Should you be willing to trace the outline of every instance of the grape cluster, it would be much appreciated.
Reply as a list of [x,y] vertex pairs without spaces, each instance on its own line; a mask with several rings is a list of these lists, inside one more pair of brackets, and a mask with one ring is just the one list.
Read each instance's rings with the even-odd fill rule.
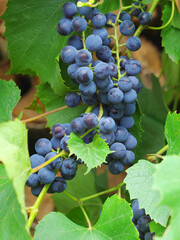
[[139,209],[139,204],[138,199],[136,199],[132,202],[131,206],[133,211],[133,216],[132,221],[137,229],[139,233],[139,238],[142,240],[152,240],[154,235],[150,231],[148,224],[149,223],[152,221],[150,217],[150,216],[145,214],[145,209]]

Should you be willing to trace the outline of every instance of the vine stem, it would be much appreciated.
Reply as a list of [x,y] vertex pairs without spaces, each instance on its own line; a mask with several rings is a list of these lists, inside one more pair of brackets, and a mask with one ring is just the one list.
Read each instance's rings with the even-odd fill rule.
[[79,204],[79,206],[81,209],[85,217],[89,227],[89,229],[92,229],[92,226],[88,216],[83,206],[81,205],[83,204]]
[[58,108],[42,114],[31,118],[26,119],[21,121],[22,123],[26,123],[34,121],[49,115],[54,113],[65,109],[69,107],[68,106],[65,106]]
[[169,144],[166,145],[156,153],[154,154],[147,154],[146,157],[147,160],[154,161],[158,158],[164,159],[162,155],[161,157],[162,154],[166,152],[169,146],[167,145]]

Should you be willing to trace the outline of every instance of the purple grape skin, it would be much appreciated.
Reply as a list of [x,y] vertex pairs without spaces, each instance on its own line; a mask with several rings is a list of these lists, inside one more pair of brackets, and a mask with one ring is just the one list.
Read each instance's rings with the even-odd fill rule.
[[129,134],[126,128],[119,126],[118,126],[115,133],[115,138],[117,142],[121,142],[121,143],[125,142],[128,138]]
[[83,49],[83,43],[80,36],[76,35],[71,36],[68,40],[67,45],[73,46],[74,47],[78,50]]
[[128,75],[132,75],[132,76],[136,75],[140,73],[142,68],[141,64],[138,60],[130,59],[130,61],[129,59],[125,65],[125,71],[126,71]]
[[72,28],[75,32],[80,33],[84,31],[85,31],[85,30],[87,27],[87,23],[85,19],[81,17],[77,16],[74,18],[73,19],[71,23]]
[[45,162],[45,158],[42,156],[38,154],[34,154],[30,157],[31,167],[32,168],[34,168],[44,163]]
[[125,76],[119,79],[121,80],[118,81],[118,85],[119,89],[125,92],[130,91],[132,87],[132,83],[130,79],[128,78],[130,77]]
[[83,117],[83,121],[85,128],[90,129],[91,129],[95,128],[98,124],[98,116],[97,118],[96,114],[92,113],[86,113]]
[[76,63],[80,66],[85,66],[89,65],[92,61],[92,56],[90,52],[87,50],[83,49],[78,51],[76,57],[75,55],[75,59]]
[[61,140],[61,145],[63,150],[67,152],[69,151],[68,142],[70,140],[70,136],[68,135],[64,136]]
[[100,135],[101,139],[105,139],[105,142],[109,145],[113,144],[113,143],[115,140],[115,136],[113,131],[109,133],[106,133],[108,134],[102,133],[100,131],[101,137]]
[[43,156],[44,156],[51,151],[52,145],[50,141],[46,138],[40,138],[35,144],[35,149],[37,153]]
[[127,150],[134,150],[132,149],[136,148],[137,144],[137,140],[136,139],[133,135],[129,133],[128,139],[124,142],[124,146],[125,145]]
[[102,133],[109,133],[114,130],[116,125],[114,121],[111,117],[102,117],[99,122],[99,128]]
[[117,175],[123,172],[124,168],[123,164],[119,161],[121,160],[113,160],[108,163],[108,168],[110,172],[114,175]]
[[[59,157],[57,158],[53,161],[47,165],[47,168],[50,170],[55,170],[61,167],[62,163],[62,159],[63,158]],[[58,154],[54,152],[52,152],[48,153],[45,157],[45,161],[47,161],[52,158],[56,156]]]
[[67,186],[66,180],[61,177],[56,177],[53,182],[50,186],[50,188],[51,188],[53,192],[62,193],[60,192],[66,191],[64,190],[68,187]]
[[64,160],[62,164],[61,171],[61,175],[67,177],[64,179],[70,180],[72,176],[73,177],[74,177],[76,173],[78,167],[77,163],[74,159],[68,158]]
[[68,67],[67,72],[69,76],[73,79],[75,79],[76,73],[76,72],[79,68],[79,65],[76,63],[72,63],[74,64],[70,64]]
[[92,51],[97,51],[102,45],[102,39],[96,34],[92,34],[88,36],[85,41],[86,46],[89,51],[94,52]]
[[121,162],[125,165],[129,166],[133,164],[135,160],[135,155],[132,151],[126,150],[126,154],[125,155],[121,160]]
[[[106,25],[108,27],[114,27],[111,25],[111,21],[113,23],[115,23],[117,15],[113,13],[109,12],[106,14],[105,14],[107,22]],[[108,22],[109,20],[110,22],[110,23],[109,25]]]
[[52,149],[53,148],[56,152],[58,149],[62,149],[62,147],[60,143],[61,142],[61,138],[58,138],[55,137],[51,138]]
[[134,125],[134,121],[133,117],[129,116],[123,116],[125,117],[121,118],[120,122],[120,126],[125,127],[127,129],[129,129],[133,127]]
[[127,20],[131,20],[131,15],[125,11],[123,11],[120,13],[119,20],[123,21]]
[[[79,14],[85,16],[87,16],[93,12],[93,9],[89,7],[78,7],[77,9]],[[84,3],[85,3],[88,1],[86,0],[78,0]]]
[[88,67],[80,67],[76,72],[76,79],[79,84],[87,84],[91,81],[93,80],[93,71]]
[[65,134],[66,130],[64,126],[62,124],[58,123],[54,125],[53,124],[52,130],[51,130],[54,137],[58,138],[62,138]]
[[93,29],[92,33],[95,34],[96,34],[101,37],[102,41],[103,41],[108,37],[108,33],[106,29],[104,28],[97,28]]
[[131,103],[135,101],[136,101],[137,98],[137,94],[135,90],[133,89],[130,90],[124,93],[124,100],[123,98],[124,103]]
[[99,79],[103,79],[107,78],[110,74],[110,66],[106,63],[101,62],[97,64],[94,69],[95,76],[99,78]]
[[92,81],[90,81],[87,85],[81,84],[79,85],[79,89],[82,94],[82,95],[87,96],[91,96],[96,93],[97,88],[95,83]]
[[108,62],[108,61],[111,56],[111,49],[107,46],[102,46],[97,50],[96,55],[98,59],[103,61]]
[[55,172],[51,170],[50,171],[47,167],[43,167],[45,168],[40,169],[38,173],[39,182],[41,182],[43,184],[49,184],[53,182],[55,178]]
[[123,21],[120,25],[120,31],[122,35],[127,36],[133,35],[135,31],[135,26],[133,22],[129,20],[127,20]]
[[60,35],[65,36],[69,35],[73,30],[71,24],[71,22],[72,20],[68,18],[62,17],[64,18],[61,18],[57,26],[57,31]]
[[101,28],[106,24],[107,20],[105,15],[99,12],[95,13],[92,19],[92,24],[95,26],[93,27],[100,28]]
[[62,11],[65,16],[65,17],[70,18],[74,16],[77,12],[77,8],[75,4],[71,2],[67,2],[63,5],[62,10]]
[[61,52],[61,57],[62,61],[68,64],[70,64],[74,63],[75,59],[75,58],[77,55],[77,49],[72,46],[67,46],[63,48]]
[[144,25],[148,25],[152,20],[152,15],[148,12],[141,12],[138,17],[138,20],[140,24]]
[[38,174],[36,173],[32,173],[28,178],[26,182],[26,185],[29,187],[35,187],[39,185],[39,183]]
[[111,62],[108,63],[108,64],[110,67],[110,75],[111,77],[115,77],[118,73],[118,69],[115,63]]
[[124,97],[124,95],[122,91],[118,88],[112,88],[108,93],[108,98],[109,102],[114,103],[112,104],[117,104],[121,102],[122,102],[122,101]]
[[67,106],[73,108],[71,107],[75,107],[79,105],[80,103],[80,97],[78,93],[76,92],[72,92],[67,94],[66,93],[65,99],[65,103]]
[[112,153],[111,152],[111,156],[113,159],[117,159],[117,160],[124,157],[126,153],[126,148],[124,144],[117,142],[115,143],[113,143],[110,148],[111,151],[115,151]]
[[77,134],[81,135],[85,133],[85,129],[82,118],[80,117],[73,119],[71,123],[71,127],[73,132],[76,134]]
[[31,192],[34,196],[38,197],[41,191],[44,186],[43,185],[39,185],[35,187],[31,187]]
[[131,51],[135,51],[139,50],[141,46],[141,42],[140,38],[139,38],[135,36],[132,36],[128,38],[126,42],[126,47]]
[[83,96],[81,93],[81,98],[83,103],[89,106],[96,104],[98,99],[96,92],[95,94],[94,94],[91,96]]

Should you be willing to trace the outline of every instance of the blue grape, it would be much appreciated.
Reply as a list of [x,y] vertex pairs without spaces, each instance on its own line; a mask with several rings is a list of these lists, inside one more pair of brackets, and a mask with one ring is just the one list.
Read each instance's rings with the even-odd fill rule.
[[140,24],[144,25],[148,25],[152,20],[152,15],[148,12],[141,12],[138,17],[138,20]]
[[[59,157],[57,158],[53,161],[47,165],[47,168],[51,170],[55,170],[61,167],[62,163],[62,159],[63,158]],[[48,153],[45,157],[45,161],[47,161],[52,158],[56,156],[58,154],[55,152],[52,152]]]
[[80,66],[85,66],[89,65],[92,61],[92,57],[91,53],[87,50],[86,50],[82,49],[84,50],[79,50],[75,58],[76,63]]
[[[77,8],[80,15],[87,16],[92,13],[93,9],[89,7],[79,7]],[[87,3],[87,0],[78,0],[84,3]]]
[[109,85],[106,87],[100,90],[101,93],[108,93],[113,87],[113,82],[114,81],[110,80]]
[[55,178],[55,173],[51,170],[46,167],[45,167],[41,169],[40,169],[38,173],[38,177],[40,182],[43,184],[49,184],[53,182]]
[[126,47],[131,51],[138,51],[136,50],[140,49],[141,45],[141,41],[139,37],[133,36],[132,36],[128,38],[126,42]]
[[135,220],[138,220],[140,217],[145,215],[145,210],[144,209],[140,209],[139,207],[139,203],[138,199],[135,199],[132,203],[131,205],[133,213],[133,218],[134,216]]
[[150,216],[148,215],[144,215],[140,217],[137,222],[137,226],[139,230],[140,231],[144,233],[151,231],[150,230],[148,224],[150,222],[151,222]]
[[124,109],[124,103],[121,102],[117,104],[113,104],[113,106],[117,109],[122,110],[120,109]]
[[110,103],[108,99],[108,94],[106,93],[101,93],[101,91],[99,95],[100,101],[102,104],[106,104],[106,105],[110,104]]
[[136,88],[135,87],[135,92],[136,90],[137,94],[141,92],[142,88],[142,84],[143,83],[139,82]]
[[57,26],[57,31],[60,35],[65,36],[69,35],[73,30],[71,24],[71,22],[72,20],[68,18],[63,17],[59,22]]
[[118,126],[115,133],[115,139],[117,142],[121,142],[121,143],[125,142],[128,138],[129,134],[126,128],[119,126]]
[[76,161],[77,163],[78,164],[84,164],[84,160],[83,162],[80,158]]
[[79,105],[80,103],[80,97],[78,93],[76,92],[72,92],[67,94],[66,93],[65,100],[65,104],[69,107],[75,107]]
[[141,71],[141,67],[142,69],[140,62],[137,60],[132,59],[128,61],[127,62],[125,66],[125,71],[126,71],[128,75],[134,75],[132,76],[139,74]]
[[125,70],[125,66],[127,62],[129,59],[127,56],[121,56],[119,59],[121,60],[120,64],[121,70]]
[[80,117],[73,119],[71,123],[71,127],[73,132],[76,134],[77,134],[81,135],[85,133],[85,129],[82,118]]
[[43,185],[39,185],[35,187],[31,187],[31,192],[34,196],[38,197],[41,191],[44,186]]
[[70,139],[69,135],[64,136],[61,140],[61,145],[63,150],[67,152],[69,151],[68,142]]
[[95,76],[99,78],[99,79],[103,79],[107,78],[110,74],[110,66],[106,63],[101,62],[97,64],[94,69]]
[[114,144],[113,143],[115,140],[115,136],[113,131],[109,133],[106,133],[108,134],[102,133],[100,131],[101,136],[100,136],[102,140],[103,138],[108,145]]
[[61,174],[63,177],[64,178],[68,180],[72,179],[75,175],[78,167],[77,163],[74,159],[70,158],[68,158],[64,160],[62,164],[61,170]]
[[88,67],[80,67],[76,72],[76,79],[78,83],[83,84],[87,84],[91,81],[93,80],[93,71]]
[[112,55],[108,61],[108,65],[110,63],[115,63],[115,60],[113,56]]
[[103,39],[103,45],[108,46],[111,44],[111,38],[105,38],[107,39]]
[[96,15],[97,12],[101,12],[96,8],[94,8],[92,12],[90,14],[86,15],[86,19],[89,21],[89,20],[93,20],[92,19],[95,13]]
[[103,80],[96,77],[95,76],[95,80],[94,80],[96,85],[98,89],[103,89],[107,87],[108,87],[111,82],[111,80],[110,76],[105,79],[103,79]]
[[44,157],[38,154],[34,154],[30,157],[31,167],[32,168],[34,168],[44,163],[45,161]]
[[[133,10],[131,14],[134,16],[138,17],[139,15],[142,11],[140,8],[137,8]],[[137,6],[141,5],[139,6],[143,7],[143,4],[138,2],[136,2],[132,3],[136,6]],[[131,8],[130,10],[132,10]]]
[[139,83],[139,81],[137,77],[133,76],[129,76],[128,78],[130,79],[132,84],[132,88],[135,90],[137,87]]
[[68,187],[67,186],[66,180],[61,177],[56,177],[50,186],[51,190],[54,192],[60,193],[64,191],[66,191],[64,190]]
[[66,135],[70,135],[71,131],[72,133],[71,124],[67,123],[64,124],[62,124],[65,128],[65,133]]
[[107,46],[102,46],[97,50],[96,55],[99,60],[101,60],[107,62],[111,56],[111,49]]
[[96,51],[102,46],[102,40],[97,34],[93,34],[91,35],[90,35],[86,38],[85,43],[88,50],[91,51],[91,52]]
[[114,120],[110,117],[102,117],[99,122],[99,128],[102,133],[109,133],[115,129],[116,125]]
[[110,109],[109,114],[109,116],[113,118],[115,120],[117,120],[121,118],[124,114],[124,109],[123,108],[119,109],[116,109],[116,108],[112,106]]
[[86,113],[83,117],[83,121],[85,128],[90,129],[91,129],[95,128],[98,124],[98,116],[97,118],[96,114],[92,113]]
[[123,21],[120,25],[120,31],[122,35],[127,36],[133,35],[135,31],[135,26],[133,22],[129,20],[127,20]]
[[79,89],[82,94],[82,95],[87,96],[91,96],[96,93],[97,88],[95,83],[93,81],[89,82],[87,85],[81,84],[79,85]]
[[87,23],[85,19],[81,17],[77,16],[72,20],[72,23],[71,21],[72,28],[75,32],[80,33],[86,30],[87,26]]
[[132,149],[136,148],[137,144],[137,140],[136,139],[133,135],[129,133],[128,139],[124,142],[124,146],[125,145],[127,150],[134,150]]
[[112,88],[108,93],[108,98],[109,102],[114,103],[112,104],[117,104],[121,102],[122,102],[124,96],[122,91],[118,88]]
[[133,152],[128,150],[126,150],[126,154],[125,155],[121,160],[121,162],[125,165],[129,166],[132,165],[135,160],[135,156]]
[[107,23],[106,24],[107,27],[112,27],[111,23],[115,23],[117,15],[116,17],[116,14],[110,12],[106,14],[105,13]]
[[26,185],[29,187],[35,187],[39,185],[39,183],[38,174],[36,173],[32,173],[28,178],[26,182]]
[[74,63],[75,59],[76,55],[77,57],[77,52],[76,48],[75,48],[72,46],[67,46],[63,48],[61,52],[61,57],[62,61],[68,64],[70,64]]
[[107,30],[104,28],[97,28],[93,29],[92,33],[95,34],[96,34],[101,37],[102,41],[103,41],[107,38],[108,34]]
[[123,116],[125,117],[121,118],[120,123],[121,126],[126,128],[129,129],[133,127],[134,125],[134,121],[133,117],[129,116]]
[[136,110],[136,102],[132,102],[132,103],[125,104],[124,107],[124,115],[126,116],[130,116],[134,114]]
[[130,103],[134,102],[137,98],[137,94],[135,90],[133,89],[132,89],[129,91],[124,93],[124,103]]
[[110,172],[114,175],[117,175],[123,172],[124,168],[123,164],[118,160],[113,160],[108,163],[108,168]]
[[131,15],[125,11],[123,11],[120,13],[119,20],[123,21],[127,20],[131,20]]
[[53,148],[56,152],[58,149],[62,149],[62,147],[60,143],[61,142],[61,138],[58,138],[55,137],[51,138],[52,149]]
[[71,2],[68,2],[64,4],[62,8],[62,11],[65,16],[65,17],[70,18],[74,16],[77,12],[77,8],[75,4]]
[[125,148],[124,144],[117,142],[115,143],[113,143],[110,148],[111,151],[115,151],[112,153],[111,152],[111,157],[114,159],[119,159],[124,157],[126,153],[126,146]]
[[52,145],[50,141],[46,138],[42,138],[38,140],[35,144],[35,151],[39,154],[43,156],[44,156],[51,151]]
[[130,78],[125,76],[119,79],[121,80],[118,81],[118,85],[119,89],[125,92],[131,90],[132,86],[132,83],[130,79],[128,79]]
[[110,75],[111,77],[115,77],[118,73],[118,69],[115,63],[111,62],[108,63],[108,64],[110,67]]
[[75,79],[76,73],[76,72],[79,68],[79,65],[76,63],[69,65],[67,71],[68,75],[73,79]]
[[85,96],[81,95],[82,102],[87,105],[89,106],[92,105],[96,104],[96,103],[98,99],[96,92],[95,94],[94,94],[91,96]]
[[147,232],[146,234],[145,232],[144,239],[145,240],[153,240],[153,234],[150,233],[152,232]]
[[76,35],[71,36],[68,40],[67,45],[73,46],[74,47],[78,50],[82,49],[83,47],[83,43],[80,36]]
[[92,19],[92,24],[97,28],[101,28],[105,25],[107,20],[105,15],[99,12],[95,13]]
[[60,123],[56,123],[58,124],[53,125],[52,129],[51,129],[53,136],[57,138],[61,138],[65,135],[66,131],[65,127],[61,124]]
[[102,61],[101,60],[97,60],[93,62],[91,66],[91,67],[95,67],[98,63],[102,63]]

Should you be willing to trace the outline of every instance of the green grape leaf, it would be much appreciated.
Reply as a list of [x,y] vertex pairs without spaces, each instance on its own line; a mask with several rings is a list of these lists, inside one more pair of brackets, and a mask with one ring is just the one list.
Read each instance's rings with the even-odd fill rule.
[[[171,60],[177,63],[180,59],[180,47],[179,43],[180,33],[180,29],[176,28],[171,24],[169,24],[166,28],[162,29],[161,33],[162,39],[162,45],[165,49],[165,51],[169,56]],[[169,1],[165,6],[162,17],[163,24],[164,24],[169,20],[171,13],[171,4]]]
[[110,5],[109,2],[109,0],[104,0],[103,4],[98,7],[98,8],[102,13],[106,14],[108,12],[115,11],[113,10],[118,10],[119,8],[119,2],[117,1],[112,1]]
[[[41,239],[46,240],[51,239],[53,232],[53,239],[56,240],[62,239],[61,240],[73,239],[76,240],[82,239],[80,240],[108,240],[112,239],[114,240],[118,239],[125,240],[138,240],[138,234],[131,220],[132,216],[132,211],[128,203],[124,199],[120,199],[117,195],[113,195],[110,199],[109,197],[104,204],[100,217],[96,224],[91,228],[87,228],[80,226],[76,224],[71,221],[61,213],[50,213],[40,221],[36,229],[34,240],[38,240]],[[53,223],[58,222],[58,225]]]
[[147,225],[149,225],[151,233],[155,233],[155,236],[162,236],[164,232],[166,229],[166,228],[161,225],[160,224],[155,222],[156,221],[152,221]]
[[155,153],[164,146],[165,141],[164,130],[164,126],[166,119],[166,118],[168,111],[163,99],[162,92],[158,79],[153,75],[152,76],[152,90],[147,89],[143,88],[142,92],[139,94],[138,99],[140,107],[141,110],[144,115],[141,118],[141,126],[144,131],[142,134],[142,140],[139,145],[139,146],[136,151],[136,158],[138,159],[145,158],[146,153]]
[[175,9],[174,16],[171,22],[171,25],[176,28],[180,29],[180,14],[176,6]]
[[26,221],[25,217],[21,212],[21,208],[19,203],[17,199],[16,193],[12,185],[11,181],[8,177],[6,173],[5,168],[1,163],[0,166],[0,203],[1,201],[0,208],[0,239],[3,240],[18,240],[29,240],[31,239],[26,228]]
[[[68,91],[65,91],[60,95],[55,94],[48,83],[47,83],[43,85],[39,85],[37,88],[37,96],[42,103],[43,103],[45,108],[47,112],[66,105],[64,99],[67,92]],[[47,120],[47,126],[51,128],[54,124],[59,123],[70,123],[74,118],[79,117],[84,111],[85,113],[86,107],[84,106],[80,105],[74,108],[68,108],[52,114],[47,116],[46,118]]]
[[169,146],[167,151],[167,155],[171,155],[174,154],[179,155],[180,153],[180,114],[178,114],[175,112],[171,114],[171,113],[168,114],[165,127],[165,135]]
[[153,2],[153,0],[143,0],[142,3],[144,4],[148,4]]
[[159,223],[163,226],[166,226],[167,221],[170,213],[168,207],[166,206],[157,206],[157,202],[159,201],[161,197],[159,192],[152,189],[152,183],[153,179],[152,176],[155,171],[155,164],[153,164],[149,162],[144,160],[140,160],[138,163],[126,170],[127,174],[126,178],[125,179],[126,187],[130,194],[130,198],[132,199],[136,199],[136,197],[139,201],[140,208],[145,208],[146,214],[149,214],[154,221]]
[[92,142],[88,144],[85,144],[81,138],[77,135],[73,133],[70,134],[70,139],[68,142],[68,144],[70,151],[71,154],[74,154],[83,161],[84,161],[88,168],[87,171],[88,172],[92,169],[99,166],[104,162],[105,162],[106,156],[111,152],[108,146],[105,142],[100,136],[96,134],[94,137]]
[[27,131],[25,125],[22,123],[17,119],[13,121],[5,123],[1,123],[0,126],[0,160],[4,163],[7,174],[10,179],[11,180],[17,196],[17,198],[22,208],[22,212],[23,212],[25,216],[27,216],[25,210],[24,189],[25,183],[26,181],[31,168],[30,163],[28,151],[27,140]]
[[59,65],[61,73],[61,77],[62,75],[64,85],[70,90],[75,90],[79,91],[78,85],[74,83],[72,79],[69,76],[67,72],[67,67],[68,69],[69,64],[64,63],[60,57],[59,60]]
[[6,26],[5,37],[7,38],[9,55],[11,62],[11,73],[17,73],[38,75],[40,78],[42,83],[49,82],[56,93],[65,89],[64,85],[63,85],[61,76],[59,72],[59,68],[56,59],[60,54],[61,49],[66,45],[67,37],[60,36],[57,32],[56,29],[58,22],[63,15],[62,12],[62,5],[69,0],[54,0],[50,1],[48,0],[30,1],[18,0],[16,1],[8,1],[6,11],[3,16]]
[[[67,187],[66,192],[74,196],[79,199],[92,195],[97,193],[96,187],[96,183],[94,175],[92,172],[85,174],[86,170],[86,167],[82,165],[79,165],[78,170],[76,176],[72,179],[70,184],[67,184]],[[80,213],[78,209],[78,204],[70,198],[63,193],[61,194],[55,193],[52,197],[53,200],[57,211],[59,211],[65,214],[70,214],[68,215],[67,215],[70,219],[75,221],[75,219],[73,215],[75,211],[78,211],[78,215]],[[103,205],[100,197],[96,197],[96,198],[85,201],[83,205],[87,211],[91,222],[93,224],[95,224],[99,216],[102,206]],[[79,221],[81,221],[80,220],[76,218],[77,222],[76,223],[81,225]],[[84,223],[84,220],[80,222]]]
[[[88,225],[85,217],[80,207],[76,207],[72,209],[66,214],[66,218],[67,216],[70,220],[78,225],[85,227],[88,227]],[[90,209],[85,207],[86,212],[89,218],[90,218],[89,210]]]
[[156,171],[153,176],[154,181],[153,182],[153,187],[158,190],[161,194],[161,199],[156,203],[160,205],[158,206],[166,205],[170,207],[172,215],[172,218],[170,219],[170,223],[163,236],[161,237],[157,237],[154,239],[159,240],[177,240],[179,239],[180,229],[179,225],[180,221],[180,187],[179,189],[180,183],[180,158],[179,156],[171,155],[172,156],[167,156],[160,164],[156,165]]
[[16,86],[15,82],[11,80],[9,81],[7,81],[0,79],[0,87],[1,91],[0,98],[0,107],[1,105],[0,112],[0,122],[4,122],[10,120],[12,120],[12,112],[14,108],[20,99],[20,91],[18,87]]

